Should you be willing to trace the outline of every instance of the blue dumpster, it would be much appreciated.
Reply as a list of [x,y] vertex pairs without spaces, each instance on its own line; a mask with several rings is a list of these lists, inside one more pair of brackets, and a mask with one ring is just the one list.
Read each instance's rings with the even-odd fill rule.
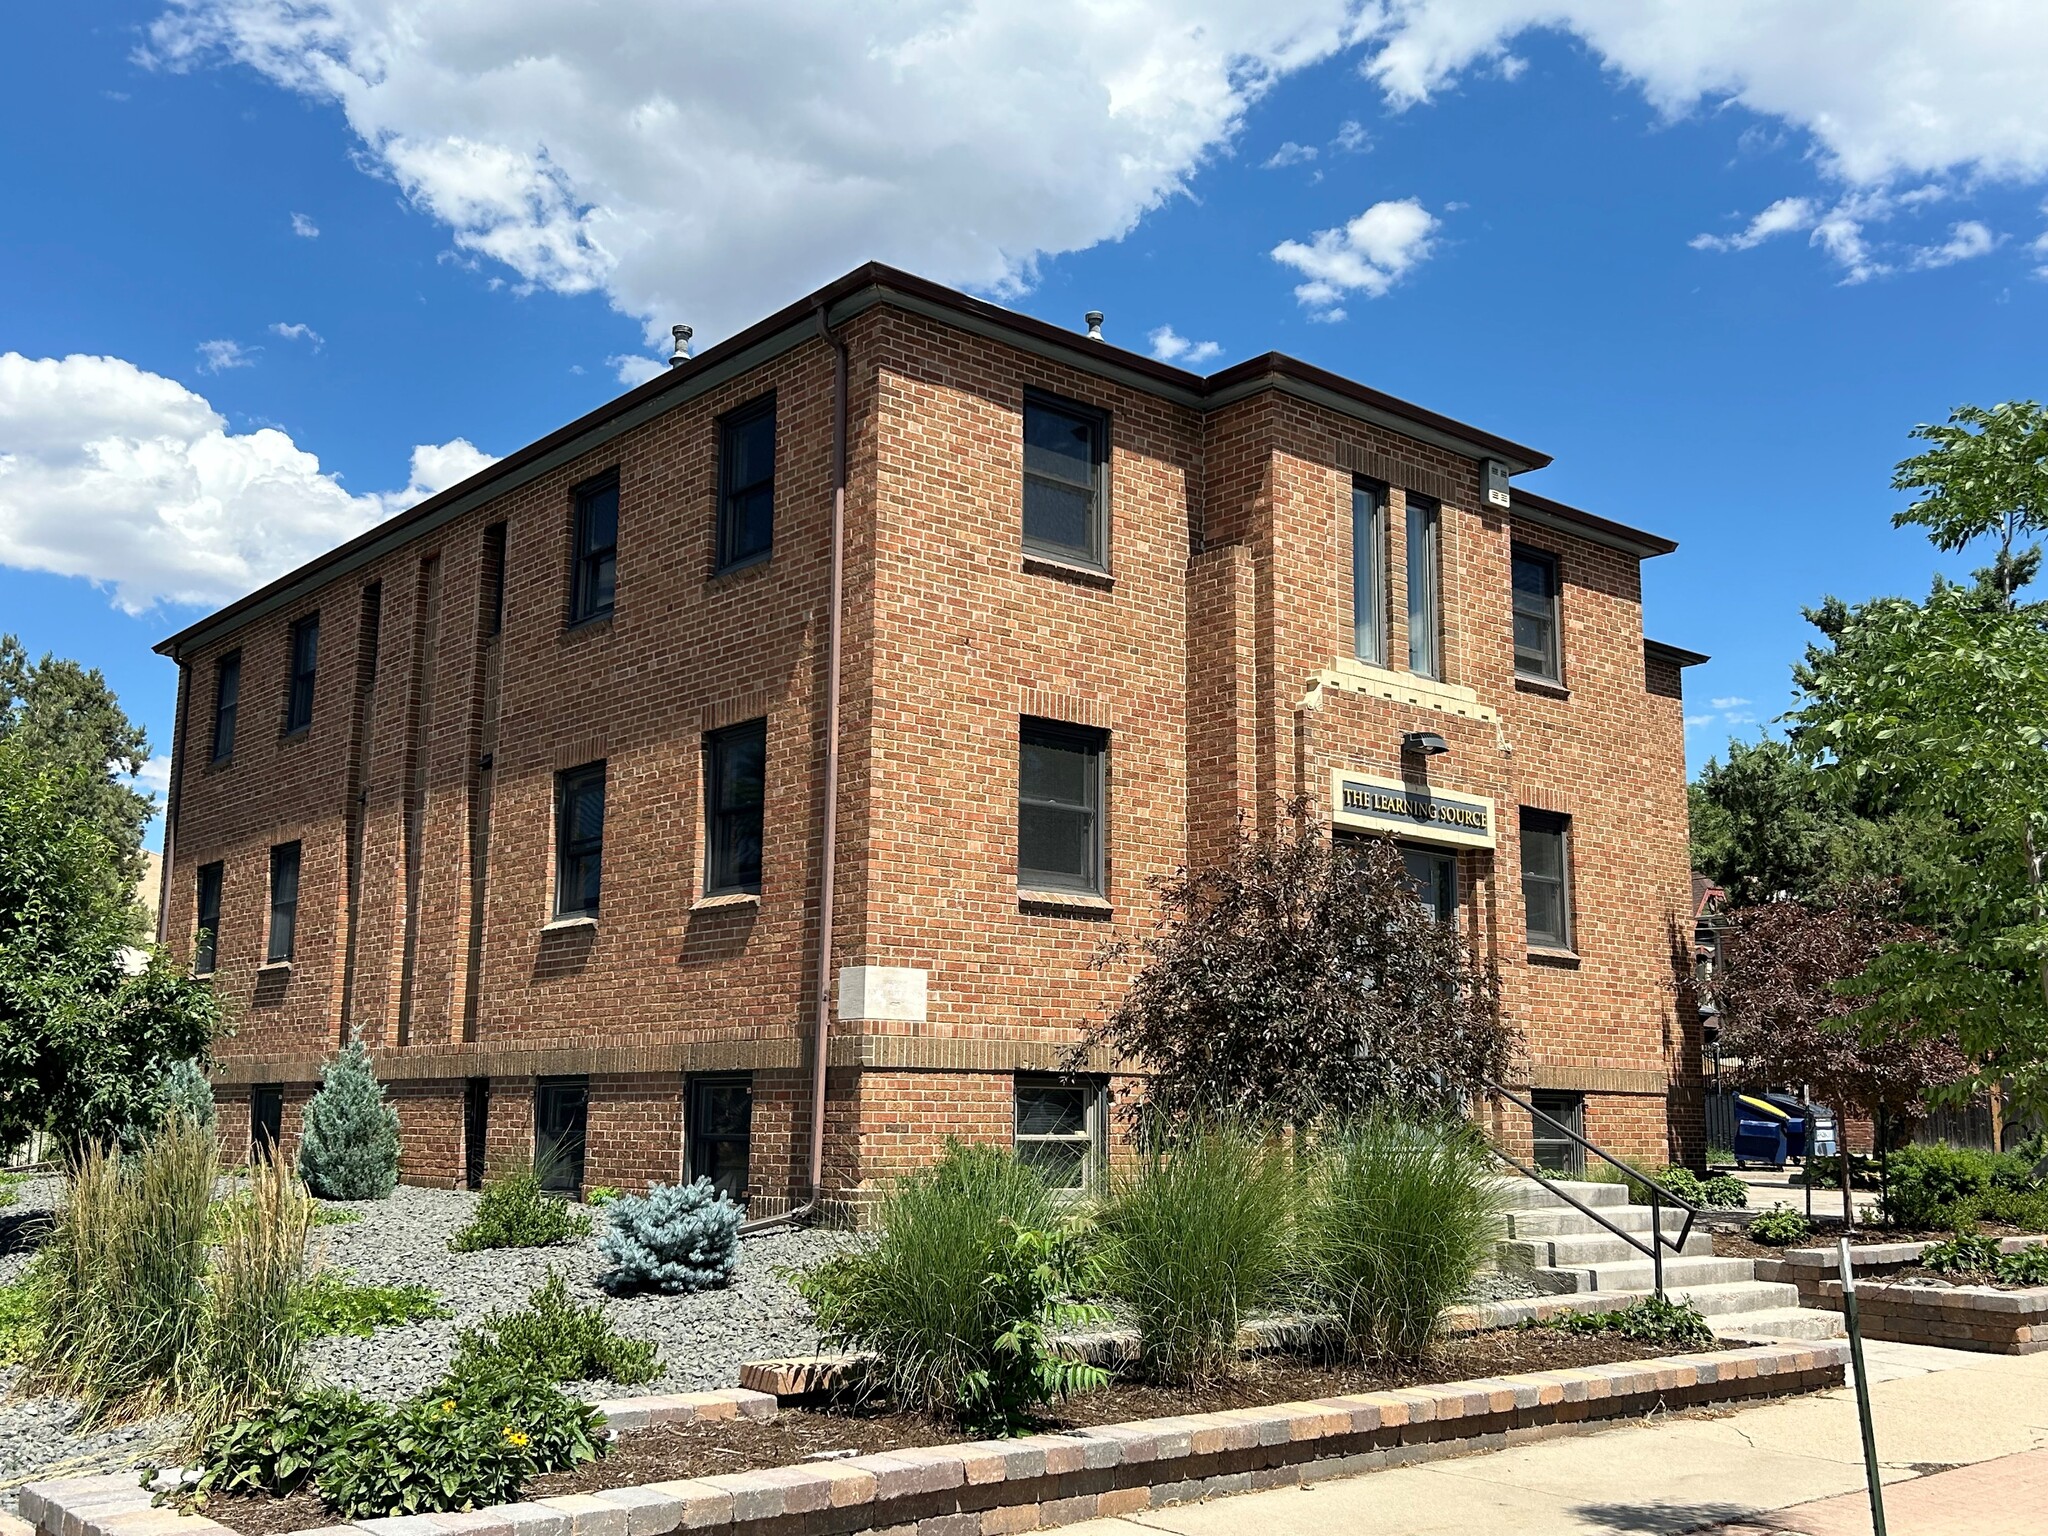
[[[1788,1125],[1792,1117],[1785,1109],[1763,1097],[1743,1094],[1737,1096],[1734,1155],[1738,1168],[1759,1163],[1775,1168],[1784,1168],[1789,1154]],[[1803,1142],[1804,1123],[1802,1118],[1800,1129]]]

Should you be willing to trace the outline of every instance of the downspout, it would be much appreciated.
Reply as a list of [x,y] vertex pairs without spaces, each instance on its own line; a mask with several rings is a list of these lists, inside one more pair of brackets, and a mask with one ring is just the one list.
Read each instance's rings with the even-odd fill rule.
[[828,1060],[832,1011],[834,915],[838,797],[838,768],[845,507],[848,446],[848,352],[844,341],[832,332],[825,307],[816,310],[819,337],[834,349],[832,475],[827,680],[825,706],[825,763],[816,1002],[812,1044],[811,1107],[807,1199],[784,1214],[745,1223],[741,1235],[815,1219],[822,1195]]

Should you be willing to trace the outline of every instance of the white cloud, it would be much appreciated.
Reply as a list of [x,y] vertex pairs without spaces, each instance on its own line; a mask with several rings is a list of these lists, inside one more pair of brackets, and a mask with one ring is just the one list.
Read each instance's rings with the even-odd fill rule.
[[1752,249],[1774,235],[1811,228],[1818,218],[1818,207],[1812,198],[1794,196],[1779,199],[1754,217],[1743,231],[1731,236],[1699,235],[1689,242],[1694,249],[1723,251]]
[[1953,225],[1949,240],[1938,246],[1922,247],[1915,252],[1912,264],[1915,268],[1923,270],[1939,268],[1986,255],[2001,242],[1982,221],[1966,220]]
[[1712,723],[1715,717],[1710,714],[1705,715],[1686,715],[1683,722],[1687,729],[1696,729]]
[[200,355],[199,369],[203,372],[215,374],[232,369],[254,366],[260,348],[246,349],[236,341],[224,339],[202,341],[197,349]]
[[269,328],[271,333],[285,339],[307,341],[317,353],[324,345],[324,337],[304,323],[293,323],[275,322]]
[[1748,698],[1736,696],[1711,698],[1710,703],[1714,710],[1726,710],[1744,707],[1749,705],[1753,702]]
[[1371,137],[1359,121],[1347,120],[1342,122],[1331,146],[1342,153],[1362,153],[1370,151],[1373,146]]
[[303,213],[293,212],[290,219],[292,232],[299,237],[311,239],[319,237],[320,231],[314,220]]
[[1273,258],[1310,279],[1294,288],[1295,295],[1315,319],[1336,320],[1344,318],[1339,300],[1356,291],[1371,299],[1382,296],[1403,276],[1430,255],[1439,221],[1415,199],[1379,202],[1341,227],[1317,231],[1307,244],[1289,239],[1272,249]]
[[1312,161],[1319,155],[1317,148],[1290,140],[1283,143],[1262,165],[1263,169],[1280,169]]
[[135,614],[161,603],[216,604],[233,599],[493,461],[465,440],[414,448],[406,487],[391,493],[353,494],[285,433],[272,427],[236,434],[206,400],[181,384],[114,357],[34,358],[0,353],[0,564],[86,579],[110,589],[116,606]]
[[606,357],[606,361],[614,370],[620,384],[629,388],[642,384],[666,371],[666,363],[640,354],[620,354]]
[[150,796],[155,802],[162,803],[167,797],[170,777],[171,757],[168,752],[160,752],[153,756],[134,775],[120,775],[122,782]]
[[1148,341],[1152,356],[1159,360],[1195,369],[1220,354],[1222,346],[1214,341],[1194,342],[1178,334],[1171,325],[1163,325],[1148,334]]

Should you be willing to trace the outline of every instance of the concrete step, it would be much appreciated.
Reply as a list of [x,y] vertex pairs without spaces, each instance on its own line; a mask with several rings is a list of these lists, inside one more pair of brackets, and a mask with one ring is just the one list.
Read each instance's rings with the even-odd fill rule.
[[[1655,1285],[1654,1266],[1650,1259],[1638,1258],[1628,1260],[1604,1261],[1583,1265],[1537,1267],[1532,1273],[1539,1278],[1556,1277],[1558,1291],[1586,1291],[1593,1290],[1650,1292]],[[1744,1258],[1689,1257],[1667,1257],[1663,1267],[1666,1288],[1728,1284],[1753,1278],[1752,1261]]]
[[[1603,1234],[1608,1230],[1595,1218],[1567,1206],[1558,1205],[1539,1209],[1511,1210],[1504,1217],[1508,1235],[1518,1239]],[[1597,1207],[1602,1217],[1626,1231],[1647,1234],[1651,1227],[1650,1210],[1647,1206],[1619,1205]],[[1675,1232],[1684,1225],[1684,1212],[1666,1209],[1660,1212],[1665,1230]]]
[[[1543,1238],[1513,1238],[1497,1243],[1497,1261],[1502,1270],[1522,1270],[1536,1268],[1572,1268],[1644,1258],[1642,1250],[1621,1237],[1595,1229],[1592,1233]],[[1685,1257],[1713,1257],[1714,1251],[1711,1234],[1697,1230],[1686,1239],[1682,1252]],[[1643,1241],[1647,1244],[1650,1233],[1647,1225],[1640,1229]],[[1667,1263],[1679,1256],[1666,1248]],[[1666,1241],[1670,1242],[1676,1234],[1668,1234]]]
[[1667,1287],[1667,1297],[1677,1303],[1690,1303],[1706,1317],[1717,1320],[1745,1314],[1797,1308],[1798,1288],[1789,1284],[1745,1280],[1727,1284]]
[[[1553,1190],[1530,1179],[1518,1176],[1499,1180],[1503,1206],[1511,1210],[1553,1208],[1570,1209],[1569,1204]],[[1559,1181],[1559,1186],[1585,1205],[1596,1207],[1618,1206],[1627,1204],[1627,1188],[1619,1184]]]
[[1712,1325],[1717,1336],[1725,1338],[1746,1338],[1816,1340],[1845,1337],[1845,1332],[1840,1315],[1832,1311],[1795,1307],[1785,1307],[1730,1315],[1713,1319]]

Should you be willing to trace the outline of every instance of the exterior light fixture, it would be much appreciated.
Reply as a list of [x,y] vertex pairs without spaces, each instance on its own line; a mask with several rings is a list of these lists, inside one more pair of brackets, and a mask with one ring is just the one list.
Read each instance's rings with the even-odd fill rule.
[[1446,739],[1438,733],[1426,731],[1412,731],[1404,734],[1402,741],[1403,753],[1431,757],[1447,753],[1450,749]]

